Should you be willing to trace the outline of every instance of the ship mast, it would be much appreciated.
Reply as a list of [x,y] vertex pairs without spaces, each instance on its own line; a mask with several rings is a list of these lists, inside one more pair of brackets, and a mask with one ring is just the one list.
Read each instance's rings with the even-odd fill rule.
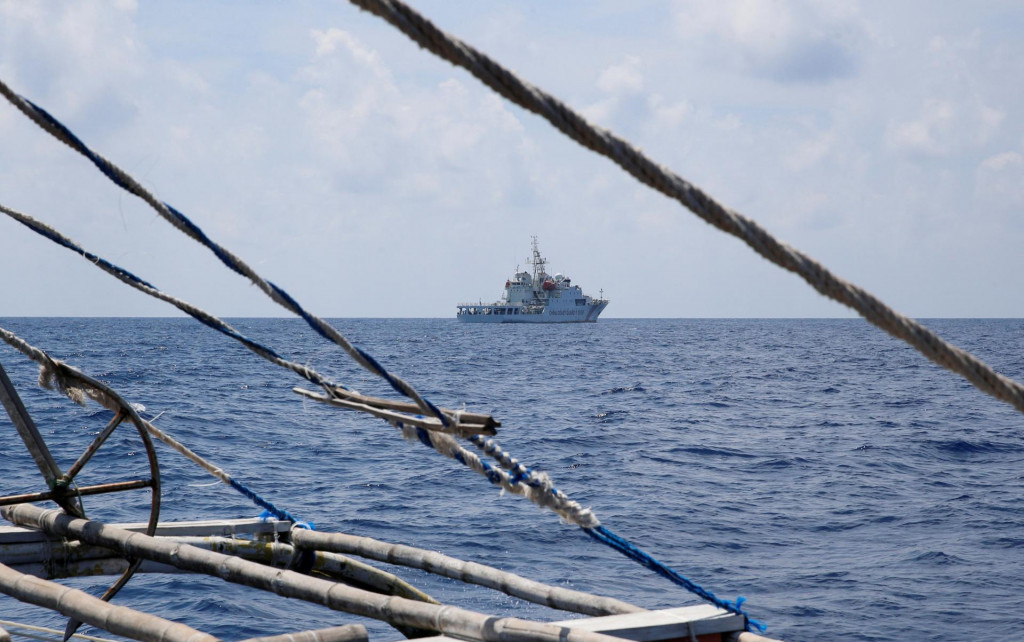
[[532,237],[532,257],[528,260],[533,268],[533,275],[532,273],[534,288],[541,281],[540,276],[546,274],[546,260],[540,255],[538,244],[538,239],[536,235]]

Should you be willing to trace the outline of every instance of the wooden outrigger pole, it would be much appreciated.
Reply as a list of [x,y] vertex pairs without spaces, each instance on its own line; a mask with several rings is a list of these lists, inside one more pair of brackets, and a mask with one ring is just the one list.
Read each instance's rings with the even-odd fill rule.
[[2,508],[2,516],[13,523],[38,529],[54,536],[69,537],[115,550],[123,555],[160,562],[181,569],[219,577],[227,581],[269,591],[284,596],[321,604],[329,608],[405,626],[436,631],[456,637],[487,642],[521,642],[525,640],[548,640],[564,642],[617,642],[616,638],[598,633],[507,617],[499,618],[452,606],[436,605],[393,596],[386,596],[288,570],[275,569],[227,555],[120,529],[91,520],[76,518],[55,510],[46,510],[30,504]]

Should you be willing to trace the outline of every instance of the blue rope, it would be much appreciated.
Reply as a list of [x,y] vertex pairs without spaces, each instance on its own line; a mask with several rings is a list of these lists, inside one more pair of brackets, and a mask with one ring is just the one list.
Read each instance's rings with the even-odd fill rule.
[[[519,462],[516,462],[510,469],[511,474],[510,479],[510,484],[517,484],[523,482],[532,487],[537,487],[541,485],[535,476],[535,471]],[[488,455],[493,457],[501,463],[504,453],[492,439],[486,439],[479,435],[472,435],[467,439]],[[557,488],[552,487],[552,492],[558,493]]]
[[229,477],[228,482],[231,487],[248,498],[255,504],[263,508],[266,512],[278,519],[287,521],[298,524],[308,524],[308,527],[312,529],[312,524],[301,522],[287,511],[283,509],[277,508],[274,504],[263,498],[254,491],[234,479]]
[[[712,593],[663,563],[625,539],[603,526],[592,528],[581,527],[591,538],[614,549],[708,602],[732,613],[743,616],[746,628],[763,632],[767,629],[764,624],[751,618],[741,607],[747,598],[740,596],[733,602],[719,598]],[[515,484],[525,481],[530,485],[540,485],[529,479],[535,472],[517,461],[514,471],[509,477],[509,482]],[[475,435],[469,439],[487,454],[493,456],[502,450],[491,440],[485,440]],[[494,467],[481,460],[487,478],[492,484],[501,485],[501,475]],[[427,447],[435,448],[430,432],[421,428],[416,428],[416,434],[420,442]],[[454,454],[455,459],[464,465],[469,465],[457,450]],[[553,488],[552,492],[559,492]]]
[[746,599],[741,595],[733,602],[719,598],[710,591],[702,587],[648,554],[620,536],[602,526],[594,528],[583,528],[585,532],[594,539],[614,549],[696,595],[720,608],[744,617],[748,631],[752,627],[763,633],[767,627],[759,621],[750,618],[749,614],[741,608]]

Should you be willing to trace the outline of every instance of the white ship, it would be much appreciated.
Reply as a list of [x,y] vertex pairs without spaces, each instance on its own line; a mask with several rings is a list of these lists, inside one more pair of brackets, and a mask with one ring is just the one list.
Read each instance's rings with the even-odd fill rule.
[[572,284],[570,278],[561,274],[549,275],[546,271],[546,261],[539,252],[537,238],[532,237],[532,256],[526,260],[533,272],[519,271],[506,282],[502,300],[492,303],[458,303],[457,319],[463,322],[486,323],[571,323],[594,322],[610,302],[602,296],[596,299],[584,294],[579,286]]

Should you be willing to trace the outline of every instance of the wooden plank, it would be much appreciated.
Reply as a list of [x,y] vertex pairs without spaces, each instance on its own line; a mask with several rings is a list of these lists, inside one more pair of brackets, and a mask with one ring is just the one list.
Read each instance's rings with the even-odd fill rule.
[[708,634],[741,631],[746,627],[744,618],[709,604],[699,605],[640,613],[624,614],[559,622],[555,624],[582,630],[598,631],[613,636],[640,642],[647,642],[680,638],[688,638],[692,634],[698,636]]
[[444,426],[437,418],[417,415],[413,416],[354,402],[323,395],[301,388],[295,387],[292,391],[305,397],[333,406],[364,412],[390,422],[419,427],[425,429],[465,437],[482,434],[492,436],[497,434],[496,429],[482,424],[461,423]]
[[[709,636],[713,639],[721,639],[721,635],[743,631],[745,624],[743,617],[710,605],[696,605],[670,609],[559,621],[551,624],[582,631],[588,631],[640,642],[670,641],[674,640],[689,641],[692,635],[696,637]],[[446,635],[420,639],[416,642],[458,642]]]

